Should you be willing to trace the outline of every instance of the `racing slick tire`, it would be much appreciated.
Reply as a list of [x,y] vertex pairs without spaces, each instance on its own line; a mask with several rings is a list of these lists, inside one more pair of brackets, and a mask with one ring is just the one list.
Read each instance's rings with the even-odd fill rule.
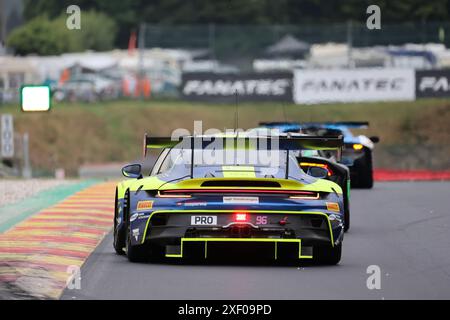
[[333,247],[329,246],[325,246],[317,247],[317,250],[315,250],[315,259],[319,264],[330,265],[335,265],[339,263],[341,259],[342,249],[342,242]]
[[[350,226],[350,213],[349,206],[347,205],[345,206],[344,207],[344,232],[347,232],[349,230]],[[345,200],[343,201],[347,201],[349,200]]]
[[350,226],[350,211],[349,196],[347,191],[347,187],[345,187],[343,197],[344,195],[344,232],[346,232],[349,230]]
[[127,230],[126,252],[127,257],[130,262],[143,262],[148,261],[149,257],[149,253],[147,245],[143,244],[144,245],[136,245],[134,246],[130,244],[131,240],[129,229],[128,227]]
[[365,155],[364,160],[361,172],[360,187],[366,189],[371,189],[373,186],[373,173],[372,160],[372,156],[370,151],[369,151],[365,153]]
[[124,221],[126,221],[125,242],[125,250],[127,257],[130,262],[143,262],[148,260],[149,256],[148,247],[146,244],[138,245],[131,245],[131,241],[130,218],[130,196],[128,190],[125,195],[124,212]]
[[352,186],[358,188],[367,189],[371,189],[373,186],[373,173],[372,158],[372,154],[370,150],[366,150],[363,158],[358,161],[357,168],[354,169],[357,170],[357,178],[352,179]]
[[117,189],[116,191],[115,202],[114,221],[113,238],[114,236],[113,242],[113,246],[115,250],[115,251],[118,255],[122,255],[125,254],[124,249],[126,245],[125,240],[125,234],[124,230],[118,229],[117,222],[118,208]]

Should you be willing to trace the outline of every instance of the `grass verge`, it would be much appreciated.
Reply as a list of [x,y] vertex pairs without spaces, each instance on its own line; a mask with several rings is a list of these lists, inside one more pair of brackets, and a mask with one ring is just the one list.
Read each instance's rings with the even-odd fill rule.
[[[143,134],[147,132],[152,135],[170,135],[175,128],[185,128],[192,132],[194,120],[203,120],[203,129],[214,128],[222,129],[234,127],[236,106],[232,104],[217,104],[170,101],[151,100],[149,101],[123,101],[103,102],[92,104],[58,104],[48,113],[38,113],[28,114],[20,112],[18,106],[2,107],[2,113],[13,113],[15,117],[15,129],[21,133],[29,131],[32,164],[36,168],[49,171],[59,167],[64,168],[71,174],[75,174],[79,164],[97,162],[116,162],[129,161],[141,157],[141,143]],[[243,103],[239,105],[239,128],[253,128],[261,121],[318,121],[369,120],[371,125],[369,130],[364,130],[365,135],[379,135],[382,141],[377,147],[375,163],[377,167],[400,169],[449,169],[450,142],[450,101],[445,99],[423,99],[413,102],[389,102],[315,105],[311,106],[273,103]]]

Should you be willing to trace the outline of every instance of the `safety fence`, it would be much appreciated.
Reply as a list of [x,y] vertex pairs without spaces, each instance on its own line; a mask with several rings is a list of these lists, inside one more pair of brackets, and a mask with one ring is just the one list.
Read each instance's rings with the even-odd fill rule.
[[145,24],[141,26],[142,39],[144,48],[174,48],[207,49],[210,55],[224,61],[243,60],[252,60],[261,55],[269,46],[278,41],[286,35],[290,35],[307,44],[316,44],[332,42],[350,44],[354,47],[365,47],[385,45],[397,45],[407,43],[438,43],[449,44],[450,22],[406,22],[398,24],[388,23],[383,23],[380,29],[368,29],[365,22],[350,21],[342,23],[282,25],[223,25],[219,24],[197,25],[165,25]]

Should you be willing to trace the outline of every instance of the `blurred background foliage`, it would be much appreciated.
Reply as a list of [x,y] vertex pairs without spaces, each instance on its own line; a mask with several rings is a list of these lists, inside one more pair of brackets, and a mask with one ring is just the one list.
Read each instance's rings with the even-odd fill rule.
[[82,14],[82,30],[70,30],[66,28],[66,24],[67,14],[62,14],[50,19],[48,13],[31,18],[27,23],[11,32],[7,41],[7,45],[15,48],[15,52],[20,55],[32,54],[43,55],[56,55],[68,52],[76,52],[88,50],[102,51],[112,49],[114,44],[117,27],[116,22],[105,14],[94,11],[87,11]]
[[[261,25],[288,24],[294,25],[312,23],[333,23],[351,20],[362,22],[367,18],[366,9],[370,4],[380,5],[383,23],[392,23],[410,21],[418,22],[439,21],[450,21],[450,0],[399,0],[395,1],[381,0],[274,0],[182,0],[154,0],[150,1],[138,0],[25,0],[24,14],[27,24],[20,31],[28,35],[39,26],[34,19],[38,18],[43,19],[42,14],[46,15],[49,20],[43,27],[48,28],[48,39],[37,39],[47,46],[47,50],[55,46],[67,46],[72,50],[81,48],[102,49],[114,46],[123,48],[127,46],[131,30],[137,30],[140,23],[169,25],[192,24],[222,24]],[[68,39],[62,44],[53,44],[52,38],[58,39],[63,36],[64,25],[58,24],[50,31],[51,23],[57,23],[63,17],[67,17],[66,8],[73,4],[79,5],[83,13],[83,30],[81,39]],[[10,41],[17,42],[19,37],[12,34]],[[24,49],[31,50],[24,44]]]

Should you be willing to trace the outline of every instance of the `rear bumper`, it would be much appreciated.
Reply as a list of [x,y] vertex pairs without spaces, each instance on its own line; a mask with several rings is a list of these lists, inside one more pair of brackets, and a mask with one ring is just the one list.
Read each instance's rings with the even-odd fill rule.
[[[154,243],[162,245],[179,245],[182,239],[201,239],[201,241],[208,241],[211,239],[220,239],[217,241],[228,241],[228,239],[238,239],[243,241],[241,242],[252,241],[256,242],[277,241],[298,240],[302,239],[304,244],[311,245],[334,245],[334,241],[329,229],[309,228],[303,228],[300,230],[295,230],[287,228],[272,228],[263,230],[245,226],[241,227],[225,228],[221,227],[213,228],[195,228],[188,226],[173,226],[169,227],[152,227],[151,232],[146,236],[145,240]],[[192,240],[183,240],[186,241],[194,241]]]
[[287,257],[301,259],[313,259],[313,250],[312,246],[302,246],[302,239],[279,239],[257,238],[181,238],[181,243],[178,245],[166,246],[166,251],[165,256],[169,258],[181,258],[185,257],[187,247],[191,245],[197,245],[196,252],[201,254],[206,259],[209,255],[212,247],[223,244],[229,244],[245,246],[254,252],[255,246],[253,245],[259,245],[259,249],[264,249],[269,254],[268,256],[275,260],[279,259],[281,257]]
[[[218,221],[226,222],[235,211],[231,210],[189,210],[179,211],[165,210],[163,211],[154,211],[148,219],[140,243],[150,243],[165,248],[166,256],[172,258],[181,258],[186,256],[186,252],[193,251],[197,252],[196,256],[207,257],[216,253],[215,247],[227,247],[226,251],[247,250],[251,253],[255,252],[268,253],[268,257],[275,259],[286,256],[298,259],[311,259],[313,247],[324,246],[332,247],[343,239],[343,227],[338,213],[332,214],[334,220],[330,220],[330,214],[322,212],[288,211],[274,211],[251,210],[245,211],[254,218],[258,215],[267,215],[267,225],[255,225],[253,220],[248,223],[224,223],[214,226],[191,226],[188,221],[191,215],[216,215]],[[278,224],[279,220],[287,217],[288,224],[283,225]],[[194,246],[196,250],[189,250]]]

